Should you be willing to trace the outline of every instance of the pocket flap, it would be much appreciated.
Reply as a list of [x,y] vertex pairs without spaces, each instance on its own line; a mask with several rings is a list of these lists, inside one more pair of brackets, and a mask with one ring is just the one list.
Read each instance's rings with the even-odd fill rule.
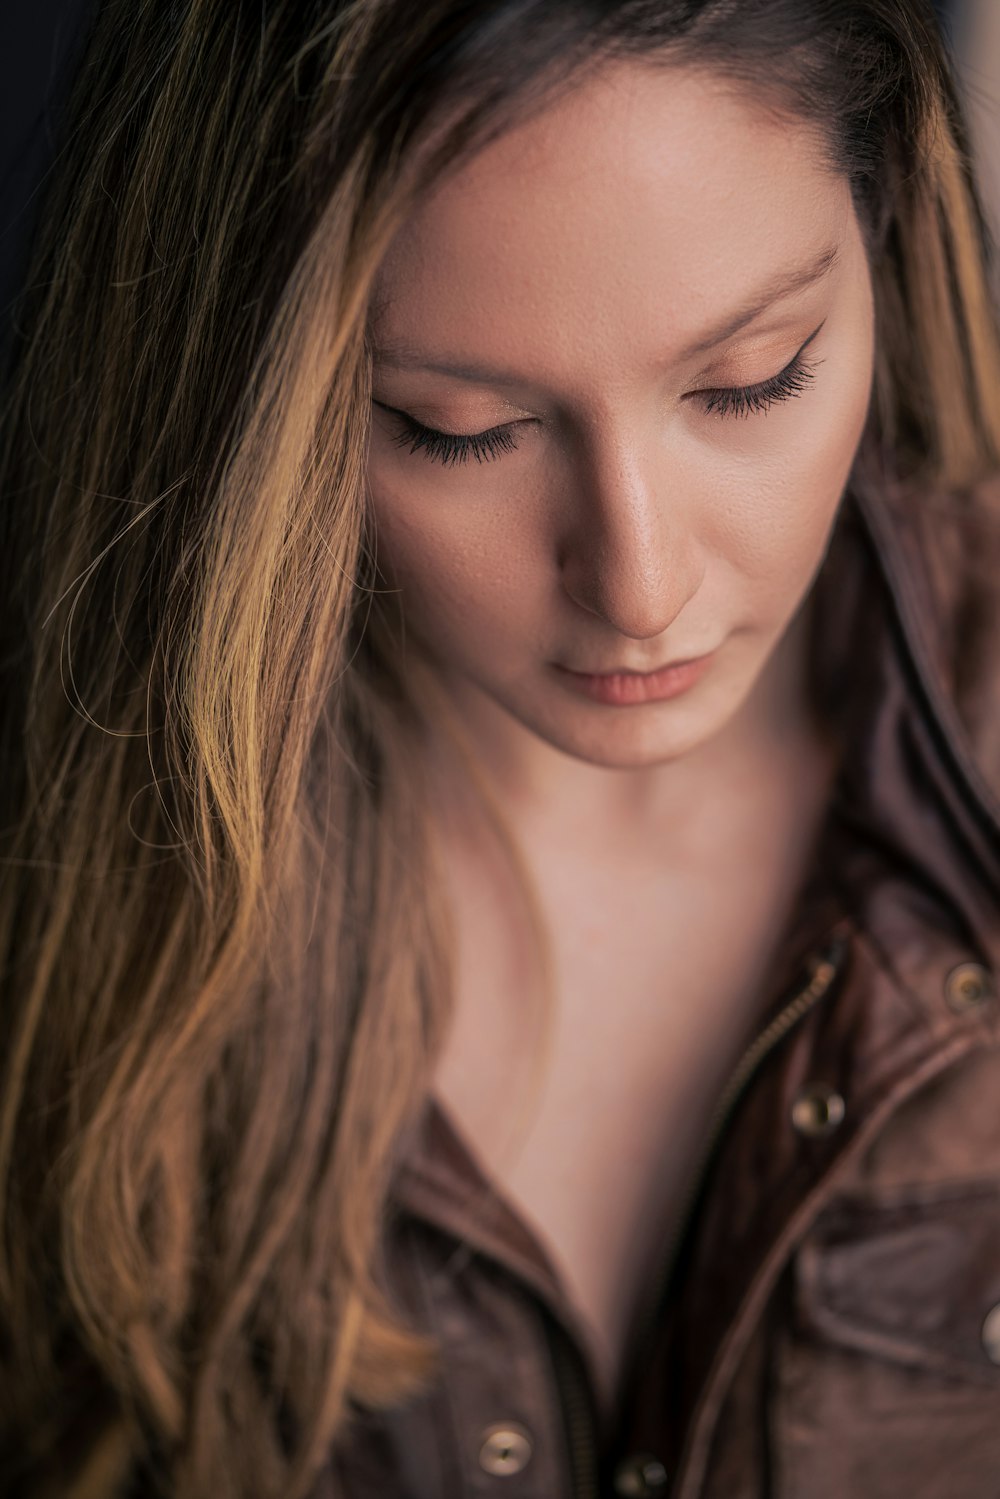
[[989,1183],[980,1188],[926,1192],[915,1198],[874,1205],[868,1200],[844,1199],[824,1212],[796,1256],[795,1289],[796,1313],[800,1326],[824,1338],[874,1355],[980,1383],[1000,1386],[1000,1184]]

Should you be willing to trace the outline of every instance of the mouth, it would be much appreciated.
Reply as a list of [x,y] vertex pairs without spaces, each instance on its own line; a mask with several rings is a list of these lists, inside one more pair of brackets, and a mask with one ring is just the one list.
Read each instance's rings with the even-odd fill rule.
[[572,672],[576,675],[590,677],[632,676],[648,678],[691,665],[695,662],[704,659],[710,652],[694,655],[674,660],[663,665],[651,668],[620,666],[599,670],[578,669],[560,666],[559,669]]
[[661,701],[676,696],[692,687],[710,666],[715,653],[711,651],[698,656],[679,659],[650,670],[623,668],[600,672],[584,672],[553,663],[561,679],[568,687],[596,701],[612,706],[630,706],[653,701]]

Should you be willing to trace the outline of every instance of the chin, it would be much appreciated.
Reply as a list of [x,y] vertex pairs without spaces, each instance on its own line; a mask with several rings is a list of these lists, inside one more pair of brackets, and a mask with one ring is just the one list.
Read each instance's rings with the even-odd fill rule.
[[[592,726],[585,730],[555,732],[538,727],[536,731],[556,748],[575,759],[606,769],[637,770],[651,768],[681,759],[707,741],[722,726],[711,722],[702,714],[692,714],[685,723],[677,723],[668,727],[651,719],[646,724],[609,722],[603,730],[600,726]],[[635,709],[616,710],[623,717]]]

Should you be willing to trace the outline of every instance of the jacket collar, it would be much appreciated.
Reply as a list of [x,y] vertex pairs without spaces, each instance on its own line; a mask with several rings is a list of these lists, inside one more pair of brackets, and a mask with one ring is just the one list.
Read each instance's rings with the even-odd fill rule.
[[845,751],[839,795],[846,812],[890,867],[924,893],[989,968],[1000,966],[1000,687],[1000,482],[993,481],[968,494],[921,492],[869,458],[846,495],[816,587],[818,602],[814,658],[824,694],[841,727]]

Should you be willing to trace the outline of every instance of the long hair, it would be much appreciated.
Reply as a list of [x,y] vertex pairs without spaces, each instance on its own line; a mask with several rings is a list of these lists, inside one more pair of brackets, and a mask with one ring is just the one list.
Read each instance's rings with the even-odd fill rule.
[[1000,465],[1000,361],[988,242],[954,83],[928,8],[915,0],[502,0],[275,0],[261,8],[210,0],[103,0],[87,45],[33,248],[0,414],[0,551],[4,602],[0,900],[0,1480],[8,1494],[108,1496],[142,1458],[170,1496],[301,1499],[357,1406],[385,1407],[424,1387],[438,1369],[436,1349],[395,1307],[379,1261],[401,1141],[420,1110],[450,1016],[452,943],[416,749],[432,689],[403,649],[392,597],[381,587],[365,493],[370,407],[369,293],[382,256],[420,194],[478,147],[610,57],[672,65],[706,65],[819,127],[832,164],[848,178],[865,233],[876,290],[877,370],[864,448],[880,450],[913,482],[963,491]]

